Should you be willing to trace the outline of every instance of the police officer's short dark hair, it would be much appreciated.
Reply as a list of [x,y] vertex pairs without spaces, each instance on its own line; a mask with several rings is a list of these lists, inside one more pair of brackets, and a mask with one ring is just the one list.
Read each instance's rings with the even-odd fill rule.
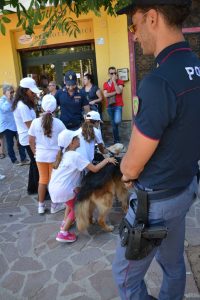
[[161,13],[164,17],[168,25],[179,27],[181,28],[183,23],[185,20],[189,15],[191,11],[191,6],[187,5],[186,6],[166,5],[155,5],[151,6],[147,6],[143,7],[138,6],[134,8],[133,15],[137,10],[144,12],[144,13],[151,9],[154,9]]

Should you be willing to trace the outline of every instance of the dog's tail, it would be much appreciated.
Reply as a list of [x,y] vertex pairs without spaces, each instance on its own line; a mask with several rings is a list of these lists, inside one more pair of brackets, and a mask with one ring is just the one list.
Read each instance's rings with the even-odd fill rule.
[[89,225],[90,213],[90,201],[86,199],[86,200],[77,203],[76,206],[75,210],[76,220],[77,229],[80,231],[83,231],[87,229]]

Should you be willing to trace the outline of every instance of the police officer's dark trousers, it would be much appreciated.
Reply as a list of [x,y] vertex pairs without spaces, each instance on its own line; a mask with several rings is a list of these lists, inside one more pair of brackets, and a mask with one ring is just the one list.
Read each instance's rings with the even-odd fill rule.
[[[153,224],[164,221],[169,230],[167,238],[163,240],[161,246],[153,250],[148,256],[141,260],[128,261],[125,257],[125,247],[121,247],[120,240],[117,247],[116,254],[113,264],[113,275],[119,291],[120,296],[122,300],[149,300],[151,299],[147,292],[144,277],[154,257],[154,256],[161,267],[163,272],[163,280],[158,300],[183,300],[185,287],[186,275],[184,257],[185,218],[186,215],[196,196],[197,190],[197,179],[195,177],[189,186],[180,194],[169,199],[165,199],[153,201],[150,202],[149,213],[149,223]],[[132,208],[130,206],[126,217],[129,223],[133,225],[135,218],[135,214]],[[131,201],[137,201],[136,199]]]

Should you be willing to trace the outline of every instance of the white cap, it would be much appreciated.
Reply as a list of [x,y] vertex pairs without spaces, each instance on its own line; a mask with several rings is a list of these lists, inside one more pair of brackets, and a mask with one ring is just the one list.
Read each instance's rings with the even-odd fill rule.
[[33,93],[38,94],[40,93],[40,91],[37,86],[35,80],[30,77],[25,77],[27,78],[23,78],[20,82],[20,87],[26,88],[30,89]]
[[56,110],[57,104],[56,100],[54,96],[50,94],[45,95],[42,99],[42,103],[41,105],[43,110],[46,112],[48,111],[52,113],[53,112]]
[[100,117],[100,114],[98,112],[94,111],[89,111],[86,115],[85,119],[87,120],[91,120],[103,122],[102,121]]
[[64,129],[58,136],[58,146],[63,148],[66,149],[72,141],[72,140],[74,137],[79,135],[80,133],[80,129],[75,131],[70,130],[66,129]]

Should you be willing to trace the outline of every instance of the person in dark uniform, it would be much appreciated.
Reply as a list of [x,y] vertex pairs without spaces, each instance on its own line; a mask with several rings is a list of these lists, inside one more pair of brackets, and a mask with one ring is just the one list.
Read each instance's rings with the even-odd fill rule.
[[[159,247],[155,247],[147,256],[139,260],[127,260],[125,257],[127,248],[120,239],[113,264],[113,274],[122,300],[144,300],[155,299],[147,293],[144,277],[154,256],[161,267],[163,272],[163,280],[158,300],[183,300],[186,276],[184,257],[185,216],[196,196],[198,184],[197,185],[198,161],[200,157],[200,120],[199,116],[200,106],[200,61],[185,40],[182,31],[182,24],[190,12],[191,0],[133,0],[130,5],[121,10],[117,14],[131,14],[132,22],[130,28],[134,35],[134,39],[139,43],[145,55],[154,55],[157,64],[157,68],[144,77],[140,84],[138,91],[138,104],[134,103],[135,111],[135,122],[128,149],[121,163],[122,179],[128,187],[135,187],[135,191],[141,190],[147,192],[149,203],[149,212],[148,219],[149,225],[163,222],[168,229],[168,234]],[[136,216],[134,208],[140,204],[137,198],[137,194],[133,193],[126,218],[129,223],[134,226]]]
[[64,88],[56,93],[55,97],[57,101],[57,104],[60,108],[60,118],[62,122],[63,122],[67,129],[73,130],[77,130],[80,127],[83,120],[83,115],[84,111],[86,113],[90,111],[90,109],[88,101],[81,91],[77,88],[77,78],[76,73],[72,71],[68,71],[65,75],[65,88]]

